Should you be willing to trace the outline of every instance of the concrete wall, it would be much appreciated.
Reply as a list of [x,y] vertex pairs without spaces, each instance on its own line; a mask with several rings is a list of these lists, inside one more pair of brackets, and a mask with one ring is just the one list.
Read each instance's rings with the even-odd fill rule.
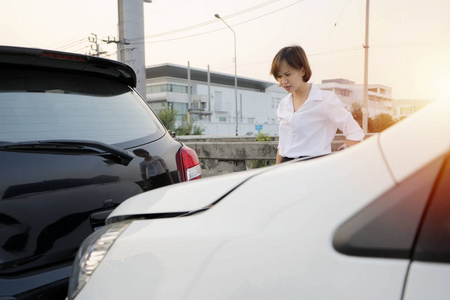
[[[262,141],[256,142],[254,137],[224,137],[202,136],[182,136],[175,138],[196,151],[199,158],[202,169],[202,177],[207,177],[234,172],[243,171],[250,168],[252,161],[257,160],[262,160],[267,164],[274,163],[276,157],[278,141],[278,137],[271,137],[272,140],[263,142]],[[336,151],[339,147],[344,142],[345,138],[342,134],[337,134],[332,144],[332,151]]]

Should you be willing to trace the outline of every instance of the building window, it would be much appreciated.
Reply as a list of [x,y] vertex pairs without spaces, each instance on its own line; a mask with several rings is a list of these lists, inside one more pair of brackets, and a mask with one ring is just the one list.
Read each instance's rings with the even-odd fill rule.
[[401,115],[407,115],[412,114],[412,107],[401,107],[400,110]]
[[186,114],[188,109],[188,105],[187,103],[183,103],[169,102],[164,101],[162,102],[149,102],[149,104],[153,111],[157,114],[162,110],[167,109],[167,108],[172,111],[174,110],[177,112],[176,117],[177,120],[182,120],[182,117]]
[[157,113],[161,110],[166,108],[167,106],[167,102],[163,101],[165,102],[152,102],[148,103],[153,110]]
[[227,118],[225,117],[219,117],[219,122],[226,122],[227,120]]
[[336,89],[335,92],[337,95],[341,95],[347,97],[351,96],[350,95],[350,94],[349,90],[345,89]]
[[148,94],[153,93],[170,92],[187,94],[188,92],[188,87],[186,86],[171,84],[162,84],[158,85],[147,86],[147,88],[146,89]]
[[188,108],[188,104],[186,103],[182,103],[170,102],[172,111],[173,110],[176,110],[177,114],[176,115],[176,119],[178,120],[182,120],[182,118],[185,114],[186,115]]
[[188,88],[187,86],[183,86],[179,85],[169,84],[169,90],[170,92],[181,93],[187,94],[188,92]]
[[214,94],[214,110],[217,111],[222,111],[224,110],[222,98],[222,92],[218,91],[215,91]]
[[278,98],[272,97],[272,108],[277,108],[281,100],[281,98]]
[[167,85],[156,85],[152,86],[147,86],[146,89],[148,94],[154,93],[158,93],[167,91]]

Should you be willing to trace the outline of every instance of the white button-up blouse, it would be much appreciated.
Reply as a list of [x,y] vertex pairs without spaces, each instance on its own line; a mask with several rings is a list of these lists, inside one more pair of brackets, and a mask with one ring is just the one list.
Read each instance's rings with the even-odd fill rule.
[[316,156],[331,153],[331,143],[334,138],[338,127],[348,140],[361,141],[364,137],[363,131],[359,125],[354,119],[350,112],[344,108],[340,99],[332,92],[320,90],[312,83],[308,98],[302,106],[295,112],[293,107],[292,94],[287,95],[279,104],[277,111],[279,122],[279,155],[286,157],[294,158],[302,156]]

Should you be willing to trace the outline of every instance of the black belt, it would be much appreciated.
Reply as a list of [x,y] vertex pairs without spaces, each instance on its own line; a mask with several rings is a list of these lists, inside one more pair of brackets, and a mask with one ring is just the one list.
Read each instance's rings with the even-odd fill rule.
[[305,158],[309,156],[300,156],[295,158],[285,157],[281,156],[281,163],[289,161],[300,158]]

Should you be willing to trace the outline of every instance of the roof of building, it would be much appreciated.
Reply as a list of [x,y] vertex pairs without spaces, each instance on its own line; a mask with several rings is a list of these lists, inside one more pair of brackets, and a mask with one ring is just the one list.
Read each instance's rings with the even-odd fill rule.
[[352,91],[353,90],[349,84],[345,84],[334,82],[325,82],[327,83],[323,83],[317,84],[318,87],[322,89],[337,88],[337,89],[346,90]]
[[[188,67],[184,66],[166,63],[166,64],[155,65],[146,67],[146,78],[148,79],[162,77],[170,77],[184,79],[188,80]],[[237,78],[237,86],[241,88],[257,89],[263,92],[269,87],[273,86],[276,83],[252,79],[239,76]],[[235,83],[235,76],[227,74],[210,71],[210,82],[216,84],[228,85],[234,87]],[[190,78],[194,81],[208,82],[208,72],[207,70],[192,68],[190,68]]]
[[322,80],[322,84],[330,83],[347,84],[355,84],[355,82],[347,79],[340,78],[336,78],[334,79],[330,79]]

